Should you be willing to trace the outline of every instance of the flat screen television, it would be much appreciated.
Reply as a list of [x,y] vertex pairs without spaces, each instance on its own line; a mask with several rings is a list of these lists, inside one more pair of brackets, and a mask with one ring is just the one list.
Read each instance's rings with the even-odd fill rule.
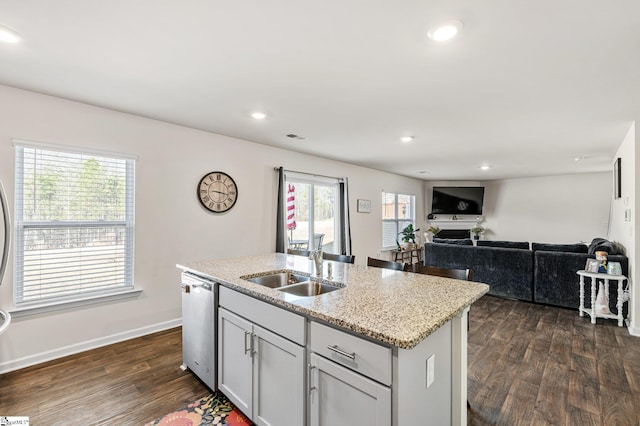
[[432,203],[431,214],[481,215],[483,210],[483,205],[484,187],[433,187],[432,198]]

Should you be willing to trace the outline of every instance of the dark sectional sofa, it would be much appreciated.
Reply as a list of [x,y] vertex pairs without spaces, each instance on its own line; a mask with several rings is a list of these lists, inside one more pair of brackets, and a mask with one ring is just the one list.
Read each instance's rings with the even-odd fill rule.
[[[628,260],[626,256],[618,254],[619,249],[605,240],[597,239],[589,247],[585,244],[550,244],[532,243],[529,250],[529,242],[497,241],[478,240],[476,246],[472,245],[471,240],[453,242],[434,239],[434,243],[426,243],[424,249],[424,265],[460,269],[471,269],[473,281],[490,284],[489,294],[539,303],[577,309],[579,305],[579,278],[575,271],[584,269],[587,258],[595,258],[595,250],[608,251],[608,261],[620,262],[624,276],[628,274]],[[615,311],[616,296],[614,284],[610,288],[609,300],[611,308]],[[585,285],[585,304],[590,307],[590,285]]]

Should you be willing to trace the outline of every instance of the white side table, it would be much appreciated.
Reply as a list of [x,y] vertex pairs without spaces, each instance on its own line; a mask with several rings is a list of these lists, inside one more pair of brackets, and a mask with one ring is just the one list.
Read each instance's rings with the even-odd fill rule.
[[[624,302],[623,297],[624,292],[621,286],[628,277],[621,275],[612,275],[604,273],[600,273],[588,272],[584,270],[580,270],[576,272],[580,277],[580,299],[579,314],[582,318],[586,312],[590,316],[592,325],[596,323],[596,318],[600,318],[617,319],[619,328],[623,326],[623,318],[622,307]],[[605,293],[608,297],[609,291],[609,281],[615,281],[617,297],[617,315],[611,314],[596,314],[595,307],[596,302],[597,284],[598,279],[604,280]],[[584,306],[584,283],[585,277],[591,278],[591,308],[587,310]]]

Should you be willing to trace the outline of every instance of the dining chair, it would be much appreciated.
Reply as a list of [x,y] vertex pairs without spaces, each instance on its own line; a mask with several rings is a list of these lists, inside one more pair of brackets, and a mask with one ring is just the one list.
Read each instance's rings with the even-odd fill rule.
[[333,261],[345,263],[349,263],[353,264],[355,260],[355,256],[353,255],[346,255],[329,253],[323,252],[323,259]]
[[402,271],[404,270],[404,263],[389,261],[372,258],[368,256],[367,262],[367,266],[370,266],[395,270]]
[[418,273],[435,276],[450,278],[468,281],[472,281],[472,273],[470,269],[453,269],[428,266],[418,263],[414,264],[406,264],[404,270],[408,272]]
[[287,254],[295,255],[300,256],[304,256],[308,258],[310,254],[310,252],[305,250],[291,249],[287,249]]

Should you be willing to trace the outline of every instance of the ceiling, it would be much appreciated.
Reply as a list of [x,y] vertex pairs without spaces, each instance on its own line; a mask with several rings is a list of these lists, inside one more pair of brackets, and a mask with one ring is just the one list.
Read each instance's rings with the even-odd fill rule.
[[[181,1],[151,0],[0,0],[0,24],[17,31],[24,40],[18,44],[0,44],[0,83],[261,143],[427,180],[482,180],[611,170],[614,155],[634,119],[640,118],[640,3],[636,0],[597,1],[593,0],[482,1],[456,0],[297,0]],[[460,19],[464,26],[459,38],[438,45],[425,36],[433,25],[447,19]],[[268,118],[256,121],[249,115],[255,110],[265,111]],[[400,136],[415,136],[411,143],[400,142]],[[307,138],[302,140],[285,137],[293,133]],[[486,163],[493,167],[486,172],[478,168]]]

